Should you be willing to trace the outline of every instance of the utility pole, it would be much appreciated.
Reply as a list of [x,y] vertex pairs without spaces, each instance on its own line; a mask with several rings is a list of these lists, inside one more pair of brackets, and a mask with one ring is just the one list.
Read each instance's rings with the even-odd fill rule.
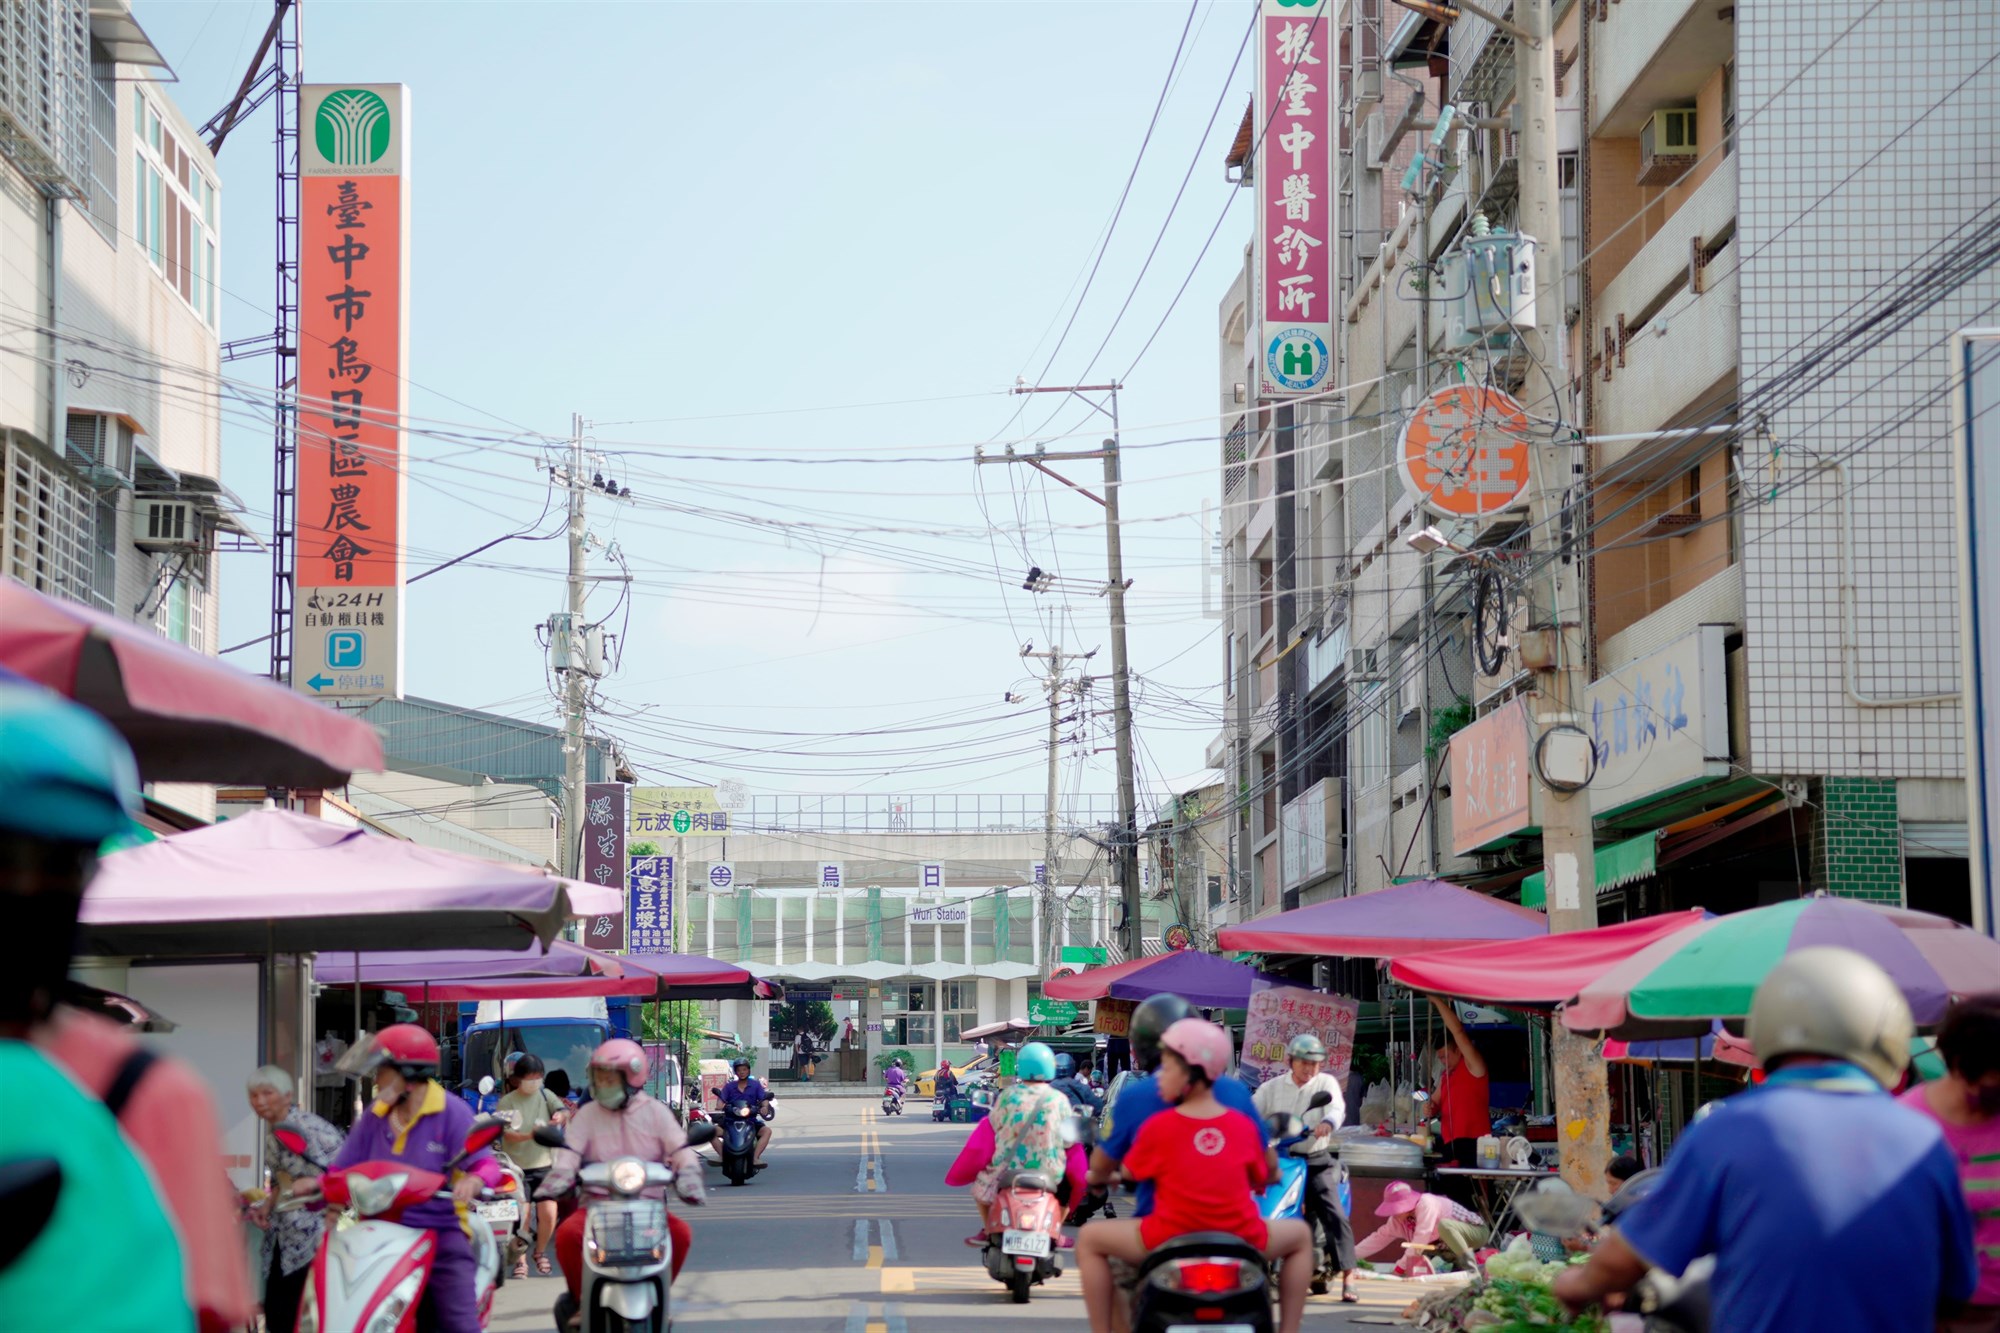
[[[1597,924],[1589,761],[1580,751],[1589,741],[1580,726],[1586,684],[1583,565],[1575,545],[1580,526],[1568,509],[1581,490],[1582,447],[1566,439],[1540,439],[1531,446],[1530,518],[1535,554],[1529,639],[1539,647],[1533,697],[1536,777],[1541,786],[1542,834],[1551,932],[1586,930]],[[1552,0],[1516,0],[1516,116],[1519,138],[1519,233],[1533,237],[1536,272],[1536,325],[1520,334],[1528,352],[1549,374],[1529,376],[1523,394],[1532,415],[1560,416],[1557,403],[1532,396],[1543,387],[1560,394],[1564,255],[1559,210]],[[1564,1180],[1583,1193],[1598,1189],[1609,1159],[1609,1104],[1605,1065],[1584,1038],[1551,1024],[1557,1122]]]
[[[1059,393],[1073,396],[1110,421],[1113,433],[1100,450],[1051,452],[1038,445],[1032,454],[1017,453],[1011,444],[1000,457],[987,457],[982,449],[975,450],[975,465],[1025,463],[1100,504],[1105,512],[1107,551],[1107,584],[1103,591],[1109,598],[1114,699],[1114,735],[1119,807],[1116,860],[1125,911],[1124,953],[1127,959],[1140,957],[1143,945],[1141,919],[1142,899],[1138,865],[1136,802],[1124,594],[1118,490],[1121,484],[1117,395],[1122,386],[1115,383],[1071,386],[1031,386],[1017,382],[1013,394]],[[1105,493],[1102,497],[1046,466],[1049,462],[1103,460]],[[1109,407],[1092,399],[1087,394],[1107,395]]]
[[1057,873],[1057,834],[1059,783],[1060,714],[1065,658],[1061,645],[1054,645],[1046,652],[1023,651],[1022,657],[1045,659],[1050,667],[1045,685],[1049,696],[1044,872],[1038,888],[1037,903],[1044,957],[1040,960],[1046,977],[1059,957],[1054,906]]
[[585,603],[587,588],[587,519],[583,420],[574,414],[568,471],[567,522],[568,556],[567,611],[561,631],[564,649],[558,658],[569,663],[563,674],[565,723],[565,775],[563,818],[564,848],[562,858],[565,873],[574,878],[581,873],[581,824],[587,778],[585,731],[588,676],[586,665]]

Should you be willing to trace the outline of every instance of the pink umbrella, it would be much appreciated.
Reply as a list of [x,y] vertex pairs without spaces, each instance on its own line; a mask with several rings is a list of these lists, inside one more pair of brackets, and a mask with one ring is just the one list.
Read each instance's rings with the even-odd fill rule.
[[264,810],[105,856],[82,904],[79,952],[111,955],[167,955],[459,948],[526,949],[549,941],[572,914],[567,882],[535,871],[438,850],[280,810]]
[[257,677],[165,639],[147,628],[35,592],[9,578],[0,577],[0,667],[61,693],[105,717],[131,744],[144,780],[325,788],[342,784],[353,771],[380,771],[384,762],[381,741],[372,726],[261,677]]
[[1221,949],[1324,956],[1388,958],[1486,942],[1537,938],[1548,934],[1547,918],[1538,912],[1439,880],[1419,880],[1349,897],[1322,902],[1221,930],[1217,938]]
[[546,951],[451,950],[438,952],[363,952],[357,960],[351,955],[326,954],[317,962],[316,977],[327,984],[345,986],[359,978],[363,984],[410,990],[421,987],[424,1000],[442,1002],[620,996],[661,999],[769,998],[777,992],[745,969],[706,956],[682,954],[613,956],[558,938],[550,942]]

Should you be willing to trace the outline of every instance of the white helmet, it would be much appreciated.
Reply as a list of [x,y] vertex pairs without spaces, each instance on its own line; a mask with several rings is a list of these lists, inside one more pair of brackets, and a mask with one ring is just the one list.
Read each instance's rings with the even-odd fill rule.
[[1774,1060],[1787,1055],[1808,1054],[1849,1061],[1866,1071],[1886,1088],[1895,1086],[1908,1063],[1914,1024],[1907,1000],[1882,968],[1856,951],[1834,946],[1815,946],[1791,952],[1772,969],[1755,991],[1745,1033],[1760,1063],[1768,1069]]

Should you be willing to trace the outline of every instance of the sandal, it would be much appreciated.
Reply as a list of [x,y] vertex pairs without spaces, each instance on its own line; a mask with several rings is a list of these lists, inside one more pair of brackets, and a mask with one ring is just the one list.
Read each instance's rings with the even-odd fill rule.
[[517,1259],[513,1267],[511,1275],[514,1279],[525,1280],[529,1275],[528,1258],[524,1255]]
[[543,1277],[552,1276],[552,1266],[547,1254],[537,1254],[534,1259],[537,1273]]

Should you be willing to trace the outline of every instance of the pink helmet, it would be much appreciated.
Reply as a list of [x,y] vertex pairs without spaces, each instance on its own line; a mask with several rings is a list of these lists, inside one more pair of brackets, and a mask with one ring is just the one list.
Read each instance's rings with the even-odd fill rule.
[[1181,1056],[1189,1065],[1202,1071],[1211,1083],[1222,1077],[1232,1064],[1232,1043],[1228,1032],[1217,1024],[1201,1019],[1190,1017],[1178,1020],[1168,1027],[1160,1040],[1161,1048]]
[[593,1051],[589,1060],[589,1068],[618,1072],[629,1087],[642,1088],[649,1077],[650,1063],[645,1051],[638,1043],[626,1038],[614,1038],[603,1043]]

